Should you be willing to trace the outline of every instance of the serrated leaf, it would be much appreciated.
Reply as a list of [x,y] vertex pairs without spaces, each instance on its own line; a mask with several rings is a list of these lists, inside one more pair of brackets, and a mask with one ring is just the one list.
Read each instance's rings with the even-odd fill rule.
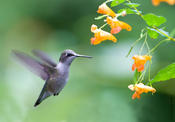
[[151,37],[149,38],[156,39],[159,35],[159,34],[155,29],[151,28],[148,27],[147,29],[148,31],[148,35]]
[[153,79],[153,80],[150,81],[151,84],[157,82],[165,81],[170,79],[175,78],[175,63],[173,63],[164,68],[160,70],[157,74]]
[[127,14],[136,14],[136,13],[133,9],[127,8],[123,8],[125,9],[121,9],[116,13],[123,13],[121,12],[126,11]]
[[166,18],[162,17],[163,16],[158,16],[151,13],[145,15],[143,15],[143,18],[149,26],[156,26],[157,27],[166,22]]
[[117,6],[118,5],[126,1],[124,0],[113,0],[111,4],[111,7]]
[[103,19],[103,18],[107,16],[108,15],[103,15],[96,17],[93,19],[98,20]]
[[140,4],[136,3],[125,3],[125,5],[131,7],[131,8],[140,6]]

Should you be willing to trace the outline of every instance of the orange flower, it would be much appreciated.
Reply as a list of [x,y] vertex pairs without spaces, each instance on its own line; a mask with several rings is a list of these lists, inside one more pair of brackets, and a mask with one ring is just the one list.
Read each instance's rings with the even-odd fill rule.
[[175,0],[152,0],[152,4],[155,6],[157,6],[161,3],[159,2],[166,2],[170,5],[174,5],[175,4]]
[[91,32],[95,33],[94,34],[94,36],[95,37],[91,38],[91,44],[95,45],[99,44],[103,41],[108,40],[112,40],[113,42],[117,42],[117,40],[112,34],[97,28],[97,26],[96,25],[92,25],[91,28]]
[[97,12],[101,14],[109,15],[110,16],[115,17],[116,15],[116,13],[110,8],[105,4],[107,3],[104,3],[100,5]]
[[118,33],[123,29],[128,30],[126,31],[131,31],[132,30],[131,26],[124,22],[120,21],[115,18],[114,19],[110,17],[106,17],[108,18],[106,20],[109,25],[110,25],[111,29],[111,33],[113,34],[117,34]]
[[134,64],[132,66],[132,71],[134,71],[137,67],[138,72],[140,72],[144,70],[144,63],[145,65],[147,61],[150,60],[151,60],[152,56],[145,55],[143,56],[136,55],[131,58],[134,59]]
[[132,99],[138,98],[139,99],[140,99],[140,95],[143,93],[147,93],[150,92],[155,93],[156,91],[156,89],[152,87],[145,85],[142,83],[138,83],[140,84],[136,84],[134,85],[132,84],[128,86],[129,89],[133,91],[135,91],[135,92],[132,97]]

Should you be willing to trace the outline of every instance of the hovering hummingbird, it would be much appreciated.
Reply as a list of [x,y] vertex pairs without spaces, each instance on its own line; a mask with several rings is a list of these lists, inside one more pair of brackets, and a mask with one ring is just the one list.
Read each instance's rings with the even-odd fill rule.
[[92,58],[91,56],[87,56],[78,54],[73,51],[73,50],[68,49],[64,51],[63,51],[60,57],[58,64],[53,61],[48,55],[41,51],[37,50],[33,50],[32,52],[36,57],[40,59],[40,61],[35,59],[28,55],[19,51],[12,51],[13,55],[22,63],[29,68],[32,72],[36,74],[45,81],[46,81],[42,90],[37,100],[34,105],[35,107],[41,103],[44,100],[50,96],[54,95],[55,96],[59,94],[66,84],[68,80],[69,72],[69,68],[73,60],[77,57]]

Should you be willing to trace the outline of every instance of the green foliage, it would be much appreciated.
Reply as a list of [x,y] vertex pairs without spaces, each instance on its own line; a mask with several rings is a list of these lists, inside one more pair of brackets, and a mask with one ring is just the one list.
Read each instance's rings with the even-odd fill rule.
[[124,11],[126,11],[127,14],[136,14],[135,10],[128,8],[123,8],[125,9],[121,9],[117,12],[120,13]]
[[113,0],[111,4],[111,7],[117,6],[118,5],[126,1],[124,0]]
[[156,14],[148,13],[150,14],[143,15],[143,18],[149,26],[156,26],[157,27],[166,22],[166,18],[163,18],[165,17],[154,15]]
[[175,78],[175,63],[173,63],[164,68],[160,70],[156,76],[155,76],[153,80],[150,81],[151,84],[156,82],[165,81],[170,79]]
[[131,7],[131,8],[140,6],[140,4],[136,3],[125,3],[124,5]]
[[149,38],[156,39],[159,35],[159,34],[155,29],[147,27],[148,33],[148,35],[151,37]]

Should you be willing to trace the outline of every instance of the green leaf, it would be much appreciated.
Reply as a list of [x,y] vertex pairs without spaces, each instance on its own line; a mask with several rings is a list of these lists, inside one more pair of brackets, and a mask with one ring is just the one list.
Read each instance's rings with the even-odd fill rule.
[[124,0],[113,0],[111,4],[111,7],[117,6],[118,5],[126,1]]
[[157,27],[166,22],[166,18],[162,17],[163,16],[158,16],[151,13],[144,15],[143,18],[149,26],[156,26]]
[[125,3],[125,5],[131,7],[131,8],[140,6],[140,4],[136,3]]
[[149,34],[150,38],[155,39],[159,36],[159,33],[157,32],[158,31],[152,28],[147,27],[148,32],[148,36]]
[[116,13],[122,13],[120,12],[126,11],[127,14],[136,14],[136,13],[133,9],[127,8],[123,8],[125,9],[121,9]]
[[102,15],[94,18],[95,20],[99,20],[104,18],[108,16],[106,15]]
[[160,70],[157,74],[153,79],[153,80],[150,81],[151,84],[157,82],[165,81],[170,79],[175,78],[175,63],[173,63],[164,68]]

